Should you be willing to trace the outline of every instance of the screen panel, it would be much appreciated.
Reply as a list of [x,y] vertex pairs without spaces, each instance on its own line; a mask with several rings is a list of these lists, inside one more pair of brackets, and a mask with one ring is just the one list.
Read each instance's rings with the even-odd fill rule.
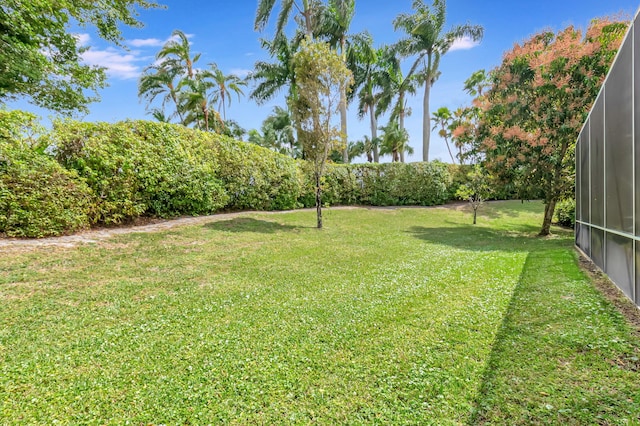
[[604,227],[604,163],[604,90],[596,101],[589,120],[590,124],[590,179],[591,223],[598,226]]
[[599,268],[603,270],[605,269],[604,256],[604,231],[598,229],[592,228],[591,231],[591,259]]
[[633,240],[613,234],[607,233],[606,235],[605,272],[628,297],[632,299],[635,285],[633,270]]
[[590,172],[589,145],[589,130],[586,126],[580,137],[580,148],[579,152],[580,163],[579,168],[580,172],[579,176],[580,198],[580,216],[582,221],[589,223],[591,223],[590,206],[590,193],[589,176]]
[[578,224],[576,227],[576,244],[586,255],[591,256],[591,247],[590,228],[588,225]]
[[632,122],[633,118],[632,111],[632,78],[632,38],[627,38],[623,44],[606,83],[605,104],[605,148],[606,228],[614,230],[633,233],[633,183],[631,178],[633,174]]

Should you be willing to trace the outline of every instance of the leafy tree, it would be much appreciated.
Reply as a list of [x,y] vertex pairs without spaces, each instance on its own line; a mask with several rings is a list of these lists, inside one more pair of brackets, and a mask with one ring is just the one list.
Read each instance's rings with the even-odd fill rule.
[[477,212],[480,206],[490,197],[492,192],[487,172],[479,165],[475,165],[472,170],[468,173],[466,182],[459,187],[456,193],[457,198],[468,200],[473,210],[473,224],[476,225],[477,221]]
[[321,185],[328,156],[331,150],[340,147],[339,132],[333,123],[334,114],[339,110],[339,101],[342,85],[352,83],[352,76],[342,59],[324,43],[315,43],[309,40],[302,41],[300,50],[294,55],[294,68],[299,89],[298,97],[292,101],[292,108],[293,116],[299,127],[299,140],[303,148],[305,157],[313,167],[317,216],[317,227],[322,229],[322,189]]
[[439,65],[441,57],[449,51],[457,38],[468,37],[475,41],[480,40],[483,35],[483,27],[476,25],[457,25],[445,32],[446,14],[446,0],[434,0],[431,7],[424,4],[423,0],[413,0],[413,7],[415,13],[411,15],[401,14],[394,21],[394,28],[403,30],[408,36],[398,43],[398,51],[404,56],[416,56],[412,70],[407,76],[411,76],[414,70],[421,67],[420,80],[424,85],[423,110],[423,161],[428,161],[431,127],[430,123],[429,102],[431,87],[440,76]]
[[556,33],[545,31],[535,35],[521,45],[517,45],[505,55],[502,64],[492,72],[493,85],[484,99],[480,99],[478,107],[482,110],[477,152],[486,158],[486,166],[505,183],[513,181],[521,197],[526,198],[541,195],[545,203],[545,213],[540,235],[548,235],[556,203],[573,192],[574,158],[575,143],[582,125],[605,77],[627,27],[626,23],[603,19],[594,19],[584,34],[571,26]]
[[[122,40],[119,24],[140,28],[143,24],[138,21],[136,8],[151,8],[158,7],[157,3],[144,0],[105,0],[98,3],[86,1],[68,0],[47,1],[3,0],[0,7],[0,102],[23,98],[40,107],[63,113],[78,111],[87,112],[87,105],[97,99],[97,90],[106,86],[104,69],[82,64],[81,56],[88,48],[81,45],[77,36],[68,31],[73,21],[81,26],[93,25],[103,39],[118,45]],[[87,92],[93,92],[96,96],[88,96]]]

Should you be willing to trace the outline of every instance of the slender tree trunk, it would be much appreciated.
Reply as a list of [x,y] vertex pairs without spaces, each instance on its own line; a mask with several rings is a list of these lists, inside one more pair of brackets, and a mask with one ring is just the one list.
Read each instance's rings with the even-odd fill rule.
[[224,93],[222,93],[221,96],[223,116],[223,121],[226,121],[226,113],[225,100]]
[[404,154],[405,156],[404,147],[403,145],[402,147],[399,151],[399,159],[402,164],[403,162],[404,164],[405,160]]
[[400,91],[399,97],[398,101],[400,106],[399,111],[399,126],[401,130],[404,129],[405,105],[404,107],[404,91]]
[[538,236],[546,236],[550,234],[550,228],[554,213],[556,204],[556,199],[552,198],[545,206],[545,211],[543,223],[542,228]]
[[377,121],[375,115],[375,109],[374,105],[369,105],[370,118],[371,132],[373,148],[373,160],[375,163],[379,163],[379,152],[378,147],[376,142],[377,136]]
[[477,221],[477,211],[478,207],[477,206],[473,206],[473,225],[476,225]]
[[[346,91],[347,89],[346,84],[342,84],[340,96],[340,103],[339,107],[340,111],[341,129],[342,136],[341,137],[344,145],[343,156],[343,162],[348,165],[349,161],[348,140],[347,129],[347,100]],[[346,58],[345,45],[346,41],[344,35],[341,39],[341,53],[342,59],[346,66]]]
[[423,101],[423,161],[428,163],[429,159],[430,132],[430,120],[429,101],[431,85],[429,77],[425,83],[425,89]]
[[314,175],[315,179],[316,191],[316,199],[317,225],[317,229],[322,229],[323,225],[322,216],[322,191],[320,183],[320,173],[315,171]]
[[303,0],[303,10],[302,14],[304,18],[305,26],[305,34],[310,38],[308,39],[313,39],[313,31],[311,17],[312,19],[310,5],[308,0]]
[[[448,151],[452,160],[452,163],[455,164],[456,164],[456,162],[452,153],[448,140],[448,139],[445,135],[444,139],[447,146]],[[444,127],[443,125],[443,129],[444,131]]]

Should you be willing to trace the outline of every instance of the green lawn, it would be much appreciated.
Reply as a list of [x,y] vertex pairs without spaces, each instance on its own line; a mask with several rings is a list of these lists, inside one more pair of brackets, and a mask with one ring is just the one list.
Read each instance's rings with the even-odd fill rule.
[[314,230],[315,212],[259,214],[151,234],[132,234],[74,248],[4,249],[0,252],[0,424],[66,423],[81,424],[254,424],[637,424],[640,420],[639,342],[620,314],[599,294],[578,267],[570,231],[556,229],[554,238],[536,238],[543,210],[540,203],[505,202],[485,205],[474,228],[469,212],[458,209],[377,209],[325,210],[325,230]]

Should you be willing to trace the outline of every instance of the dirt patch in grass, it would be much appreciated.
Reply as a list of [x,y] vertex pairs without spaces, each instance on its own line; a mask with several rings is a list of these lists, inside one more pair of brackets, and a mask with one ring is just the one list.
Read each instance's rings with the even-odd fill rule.
[[609,278],[597,265],[587,258],[581,253],[579,253],[579,262],[581,269],[587,273],[595,287],[618,309],[632,327],[635,335],[640,338],[640,310]]

